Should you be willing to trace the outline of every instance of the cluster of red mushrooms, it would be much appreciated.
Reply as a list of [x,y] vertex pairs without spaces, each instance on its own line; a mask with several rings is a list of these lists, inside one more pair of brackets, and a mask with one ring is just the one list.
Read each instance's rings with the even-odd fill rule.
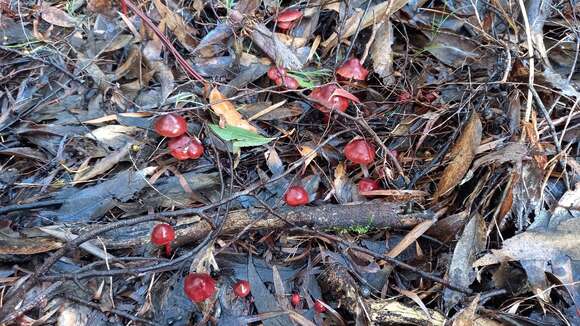
[[[217,290],[216,282],[208,273],[191,273],[184,278],[184,291],[189,299],[196,303],[200,303],[213,297]],[[165,223],[161,223],[154,226],[151,235],[151,242],[158,246],[164,246],[166,255],[170,257],[171,249],[171,243],[175,238],[175,229],[170,225]],[[245,298],[251,293],[251,284],[246,280],[240,280],[233,285],[233,291],[236,296],[240,298]],[[302,300],[301,296],[296,292],[291,294],[290,299],[291,304],[296,308],[300,308],[300,304]],[[319,313],[326,312],[326,306],[321,300],[317,299],[314,302],[314,310]]]
[[166,114],[155,120],[154,129],[159,135],[170,138],[167,145],[171,155],[178,160],[197,159],[201,157],[204,152],[204,148],[200,141],[194,137],[187,135],[187,122],[183,117],[175,114]]
[[[154,130],[161,136],[170,138],[167,145],[171,155],[179,160],[196,159],[202,156],[204,152],[204,147],[198,139],[187,134],[187,122],[183,117],[175,114],[167,114],[158,118],[154,123]],[[313,89],[309,97],[313,102],[313,107],[319,110],[328,118],[333,110],[345,112],[351,102],[359,103],[358,98],[336,84],[327,84]],[[364,176],[358,183],[358,191],[362,193],[380,189],[379,181],[369,178],[367,166],[375,161],[375,146],[363,139],[355,138],[344,147],[344,154],[347,160],[361,166]],[[184,279],[184,292],[194,303],[200,303],[213,297],[217,290],[215,281],[208,273],[191,273]],[[359,59],[353,57],[336,69],[337,81],[347,81],[358,82],[365,81],[369,72],[362,65]],[[164,247],[166,256],[171,256],[171,242],[175,240],[175,230],[171,225],[164,223],[154,225],[151,235],[151,241],[154,245]],[[267,72],[268,77],[278,86],[290,90],[295,90],[299,88],[299,82],[283,68],[274,66]],[[288,188],[284,196],[285,203],[289,206],[301,206],[310,203],[309,194],[303,186],[293,185]],[[287,9],[278,15],[276,22],[278,28],[283,31],[291,30],[303,15],[298,9]],[[240,280],[232,287],[236,297],[245,298],[251,293],[250,283],[246,280]],[[314,299],[314,309],[318,314],[327,311],[327,305],[319,299]],[[291,293],[290,302],[294,307],[299,308],[303,298],[297,293]]]

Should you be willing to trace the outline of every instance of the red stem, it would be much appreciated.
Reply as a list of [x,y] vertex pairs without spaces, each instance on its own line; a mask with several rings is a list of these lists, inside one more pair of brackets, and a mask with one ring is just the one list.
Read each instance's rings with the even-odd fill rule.
[[127,7],[126,0],[121,0],[120,2],[121,6],[121,10],[123,14],[123,15],[127,16],[128,11]]
[[166,257],[168,257],[168,259],[171,255],[171,245],[172,244],[168,243],[164,245],[166,246],[165,247]]

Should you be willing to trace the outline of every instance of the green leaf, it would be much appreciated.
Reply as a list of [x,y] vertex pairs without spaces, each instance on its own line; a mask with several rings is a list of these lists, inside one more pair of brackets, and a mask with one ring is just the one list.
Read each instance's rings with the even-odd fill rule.
[[225,127],[227,128],[221,128],[217,125],[213,124],[208,125],[212,131],[218,136],[222,139],[228,141],[233,141],[232,145],[235,147],[247,147],[260,146],[266,144],[275,138],[268,138],[238,127],[230,126]]

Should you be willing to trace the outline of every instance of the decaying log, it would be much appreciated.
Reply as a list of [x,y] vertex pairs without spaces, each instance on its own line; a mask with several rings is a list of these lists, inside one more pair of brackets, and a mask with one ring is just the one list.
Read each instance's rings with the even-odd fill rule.
[[[367,203],[352,205],[325,205],[313,207],[309,206],[289,209],[281,209],[277,212],[284,220],[264,210],[242,210],[230,212],[225,222],[222,234],[236,234],[251,224],[250,230],[271,230],[289,226],[287,222],[295,226],[322,230],[336,228],[348,228],[358,226],[370,226],[376,228],[410,228],[427,219],[433,218],[432,212],[416,212],[408,214],[403,214],[406,204],[380,201],[372,201]],[[146,244],[150,242],[149,236],[153,223],[145,223],[113,231],[106,234],[103,239],[108,248],[127,248]],[[183,219],[179,220],[176,229],[176,239],[172,244],[179,246],[199,241],[206,237],[212,229],[209,223],[198,217],[186,219],[195,223],[182,225]]]

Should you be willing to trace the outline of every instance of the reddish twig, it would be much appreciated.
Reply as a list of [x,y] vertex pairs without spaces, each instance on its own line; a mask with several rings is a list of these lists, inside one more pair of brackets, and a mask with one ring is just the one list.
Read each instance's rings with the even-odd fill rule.
[[138,16],[142,19],[143,23],[149,27],[160,39],[161,41],[169,50],[175,57],[177,61],[186,72],[192,77],[205,85],[209,84],[205,79],[194,70],[191,66],[180,54],[171,43],[168,38],[164,35],[150,19],[146,14],[141,11],[138,7],[129,0],[124,0],[127,7]]

